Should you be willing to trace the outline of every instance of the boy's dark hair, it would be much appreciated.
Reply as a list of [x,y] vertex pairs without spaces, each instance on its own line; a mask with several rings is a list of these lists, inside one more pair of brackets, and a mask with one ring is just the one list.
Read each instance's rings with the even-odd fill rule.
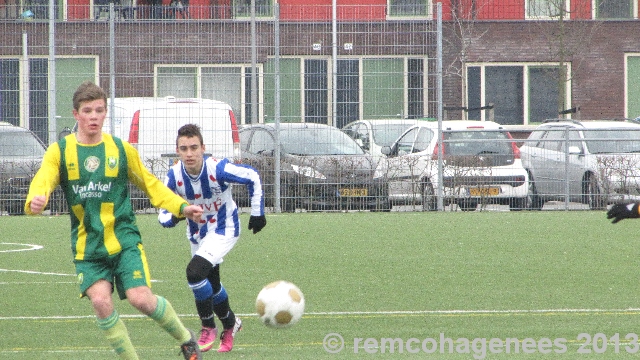
[[76,111],[79,110],[81,102],[91,101],[99,99],[103,99],[106,106],[107,100],[107,94],[102,88],[90,81],[85,81],[78,87],[73,96],[73,107]]
[[178,131],[178,135],[176,141],[176,147],[178,144],[178,139],[181,137],[198,137],[199,141],[200,141],[200,145],[203,145],[203,137],[200,130],[199,126],[195,124],[186,124],[181,127]]

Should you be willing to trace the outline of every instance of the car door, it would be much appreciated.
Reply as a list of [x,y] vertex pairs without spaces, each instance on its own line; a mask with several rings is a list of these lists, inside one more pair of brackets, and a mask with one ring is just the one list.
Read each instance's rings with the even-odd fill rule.
[[531,154],[531,162],[533,170],[535,186],[538,193],[547,196],[551,195],[555,196],[558,195],[563,187],[560,186],[562,179],[560,172],[564,167],[565,154],[560,152],[561,144],[565,127],[549,127],[541,137],[538,145]]
[[[242,163],[250,166],[256,169],[260,175],[263,187],[264,195],[265,199],[270,207],[271,201],[274,197],[274,180],[275,178],[274,165],[275,141],[273,136],[269,130],[261,128],[254,128],[250,129],[243,129],[240,133],[240,139],[242,150]],[[246,199],[248,204],[248,195],[243,190],[242,200]],[[237,202],[241,202],[238,197]]]
[[362,147],[362,149],[372,154],[372,150],[373,140],[371,130],[367,124],[363,122],[357,122],[352,125],[347,133],[351,137]]
[[[537,192],[542,195],[560,198],[564,197],[567,191],[567,180],[570,187],[569,192],[575,194],[581,192],[582,183],[578,179],[582,176],[581,165],[584,161],[584,156],[580,154],[569,154],[568,161],[566,151],[568,151],[567,146],[575,148],[581,149],[582,147],[579,135],[575,128],[564,126],[553,126],[548,129],[545,135],[542,136],[539,146],[540,151],[531,157],[534,170],[534,179]],[[569,135],[569,141],[566,140]]]
[[433,151],[433,140],[434,134],[433,130],[425,127],[414,127],[401,136],[392,147],[392,151],[387,160],[387,175],[389,179],[389,192],[391,200],[403,203],[414,203],[420,198],[422,191],[422,180],[427,174],[431,174],[433,162],[431,158]]

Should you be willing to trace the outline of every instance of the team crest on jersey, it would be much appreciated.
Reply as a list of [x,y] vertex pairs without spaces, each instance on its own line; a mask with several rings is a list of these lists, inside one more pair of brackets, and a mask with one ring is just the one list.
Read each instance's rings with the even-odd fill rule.
[[100,165],[100,159],[95,156],[91,156],[85,159],[84,165],[85,169],[90,172],[95,172],[98,168]]
[[118,163],[118,158],[114,156],[110,156],[107,160],[107,165],[110,170],[112,170],[116,168]]

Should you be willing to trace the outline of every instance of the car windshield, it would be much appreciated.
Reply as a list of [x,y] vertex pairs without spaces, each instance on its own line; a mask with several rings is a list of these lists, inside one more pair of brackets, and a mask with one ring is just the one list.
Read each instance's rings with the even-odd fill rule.
[[326,127],[328,128],[317,128],[311,127],[309,128],[294,128],[282,129],[280,133],[280,141],[283,147],[283,152],[295,155],[359,155],[364,154],[364,150],[351,138],[343,132],[336,128]]
[[391,146],[394,142],[411,124],[395,124],[381,122],[379,123],[373,123],[372,128],[373,137],[375,143],[381,146]]
[[584,137],[589,153],[633,153],[640,152],[640,129],[619,129],[603,130],[584,130]]
[[42,144],[30,133],[25,131],[25,132],[12,131],[10,132],[0,132],[0,157],[43,157],[45,150]]
[[[497,131],[454,131],[452,132],[445,132],[445,141],[444,153],[447,155],[471,155],[494,154],[509,155],[513,153],[512,145],[507,136],[506,133]],[[500,140],[498,141],[486,141],[488,140]]]

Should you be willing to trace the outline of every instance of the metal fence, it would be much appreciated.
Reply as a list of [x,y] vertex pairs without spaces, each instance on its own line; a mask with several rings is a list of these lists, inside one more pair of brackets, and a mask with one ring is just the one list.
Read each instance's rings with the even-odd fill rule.
[[[391,21],[369,6],[290,6],[285,9],[271,7],[257,11],[254,19],[248,11],[226,15],[227,7],[183,8],[176,2],[155,10],[151,5],[134,6],[99,4],[93,7],[68,7],[65,15],[47,21],[45,16],[19,17],[0,22],[0,30],[4,38],[0,45],[0,121],[31,130],[42,143],[49,144],[72,131],[75,123],[71,110],[71,95],[83,80],[94,80],[110,94],[109,117],[105,130],[136,144],[147,167],[162,179],[175,157],[170,155],[179,125],[203,117],[203,105],[196,110],[166,110],[160,105],[170,101],[184,104],[212,99],[228,105],[232,114],[210,115],[212,124],[237,124],[242,152],[229,154],[234,137],[218,137],[216,131],[228,132],[233,130],[214,128],[204,137],[217,140],[206,147],[213,157],[233,156],[235,160],[255,166],[261,173],[271,211],[418,210],[470,210],[500,207],[514,210],[536,208],[600,208],[620,197],[606,195],[614,188],[603,180],[614,176],[632,179],[632,175],[620,175],[621,164],[634,169],[633,155],[594,158],[598,166],[579,180],[566,179],[562,182],[526,172],[531,164],[527,148],[564,159],[568,170],[585,155],[566,145],[563,153],[555,153],[540,144],[563,144],[561,139],[538,140],[531,147],[532,140],[517,139],[520,148],[511,147],[512,140],[497,140],[519,155],[508,168],[524,169],[524,175],[500,175],[490,155],[453,159],[421,144],[417,135],[413,140],[411,153],[383,155],[381,151],[400,151],[401,146],[390,147],[399,135],[397,128],[366,137],[366,119],[418,121],[434,124],[433,119],[442,118],[441,24],[433,13],[422,19]],[[0,132],[0,177],[2,181],[0,207],[2,214],[20,213],[28,183],[39,163],[42,148]],[[51,205],[52,212],[67,212],[64,201],[57,191]],[[143,210],[150,206],[143,194],[132,192],[136,209]],[[130,138],[131,121],[138,110],[139,139]],[[393,180],[406,166],[413,175],[404,183]],[[237,186],[234,192],[240,205],[246,205],[246,194]],[[281,125],[282,136],[269,137],[275,123]],[[464,140],[445,139],[440,147],[452,146]],[[429,174],[440,168],[436,177],[423,174],[429,166]],[[31,144],[28,156],[19,152]],[[385,138],[386,144],[375,144],[377,138]],[[289,123],[308,124],[297,128]],[[636,189],[626,184],[623,191]],[[395,196],[399,186],[403,197]]]
[[[150,119],[144,130],[141,121],[138,147],[145,163],[159,178],[163,178],[171,161],[164,150],[173,146],[178,125],[192,121],[193,113],[172,114],[136,108],[149,97],[162,101],[169,99],[214,99],[229,105],[236,124],[241,128],[254,124],[290,123],[324,124],[335,129],[359,119],[412,119],[437,116],[439,100],[438,45],[439,23],[431,16],[401,21],[381,21],[378,10],[365,6],[336,7],[304,5],[258,9],[253,18],[251,11],[212,18],[211,12],[225,12],[230,8],[180,8],[179,1],[155,10],[152,5],[130,6],[94,2],[92,7],[70,5],[53,11],[55,19],[49,21],[43,8],[34,3],[35,15],[23,14],[24,8],[4,8],[7,21],[0,20],[0,30],[5,38],[0,43],[0,120],[30,130],[46,145],[73,131],[72,94],[83,80],[92,80],[101,85],[110,95],[109,116],[105,130],[129,141],[131,119],[138,109]],[[37,165],[31,164],[29,170],[9,171],[17,163],[7,154],[2,161],[3,213],[19,213],[25,188],[6,184],[30,178]],[[376,209],[379,205],[365,206],[355,199],[364,195],[364,187],[340,190],[336,180],[327,182],[323,191],[333,197],[342,194],[349,209]],[[277,184],[266,183],[264,187],[283,191],[283,198],[317,196],[299,191],[291,192],[284,168],[281,177],[268,175],[268,169],[262,169],[266,178],[279,179]],[[150,204],[137,192],[134,196],[140,210]],[[3,141],[0,145],[1,153],[11,154],[13,145]],[[117,105],[125,98],[139,98],[138,105]],[[143,146],[163,148],[150,155],[143,154]],[[283,199],[286,209],[298,206],[296,201]],[[66,212],[65,204],[58,204],[51,211]],[[211,149],[212,156],[229,156]],[[282,203],[274,200],[270,203],[275,209]],[[327,210],[331,208],[320,206],[308,210]],[[353,12],[370,15],[353,17]],[[155,135],[142,137],[153,129]]]

